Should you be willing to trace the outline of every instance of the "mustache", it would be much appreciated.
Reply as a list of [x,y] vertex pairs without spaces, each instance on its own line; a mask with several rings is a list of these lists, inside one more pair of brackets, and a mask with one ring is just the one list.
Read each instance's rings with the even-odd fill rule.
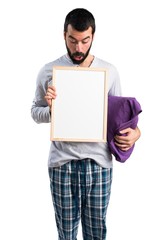
[[80,52],[76,52],[72,54],[72,57],[84,57],[86,55],[84,53]]

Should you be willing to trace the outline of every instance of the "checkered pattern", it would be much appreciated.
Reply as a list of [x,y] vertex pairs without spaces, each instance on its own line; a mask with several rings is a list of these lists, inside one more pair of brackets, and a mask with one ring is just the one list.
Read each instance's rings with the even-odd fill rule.
[[54,207],[57,226],[59,236],[59,240],[76,240],[78,228],[80,218],[82,223],[83,239],[86,240],[106,240],[106,215],[107,207],[109,202],[111,186],[112,178],[112,169],[103,168],[96,164],[94,160],[88,159],[84,159],[77,161],[73,160],[57,168],[49,168],[50,183],[53,202]]

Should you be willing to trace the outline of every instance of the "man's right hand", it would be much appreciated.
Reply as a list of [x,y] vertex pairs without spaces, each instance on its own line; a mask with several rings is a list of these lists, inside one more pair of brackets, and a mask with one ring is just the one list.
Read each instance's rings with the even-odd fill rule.
[[44,97],[46,101],[47,102],[49,107],[50,107],[50,111],[51,109],[52,103],[52,99],[56,99],[57,93],[56,95],[56,90],[54,86],[49,86],[46,93],[45,97]]

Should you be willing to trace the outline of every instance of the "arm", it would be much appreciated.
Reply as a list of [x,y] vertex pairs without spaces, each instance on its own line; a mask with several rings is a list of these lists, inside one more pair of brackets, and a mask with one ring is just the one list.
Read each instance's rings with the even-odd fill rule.
[[122,136],[116,135],[115,138],[115,145],[119,147],[122,151],[126,151],[131,148],[140,137],[141,133],[139,128],[137,126],[135,129],[129,128],[125,129],[121,131],[120,130],[120,134],[124,134],[126,136]]
[[45,65],[45,66],[41,68],[37,77],[36,86],[35,96],[32,104],[31,111],[31,115],[33,119],[36,123],[47,123],[51,121],[50,109],[51,105],[51,99],[50,102],[47,102],[46,96],[48,89],[51,84],[52,78],[52,67],[51,69]]

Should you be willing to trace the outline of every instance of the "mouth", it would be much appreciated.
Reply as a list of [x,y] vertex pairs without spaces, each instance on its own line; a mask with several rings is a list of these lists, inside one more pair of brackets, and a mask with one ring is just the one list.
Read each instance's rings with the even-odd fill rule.
[[74,59],[78,61],[82,60],[84,58],[81,56],[74,56]]

